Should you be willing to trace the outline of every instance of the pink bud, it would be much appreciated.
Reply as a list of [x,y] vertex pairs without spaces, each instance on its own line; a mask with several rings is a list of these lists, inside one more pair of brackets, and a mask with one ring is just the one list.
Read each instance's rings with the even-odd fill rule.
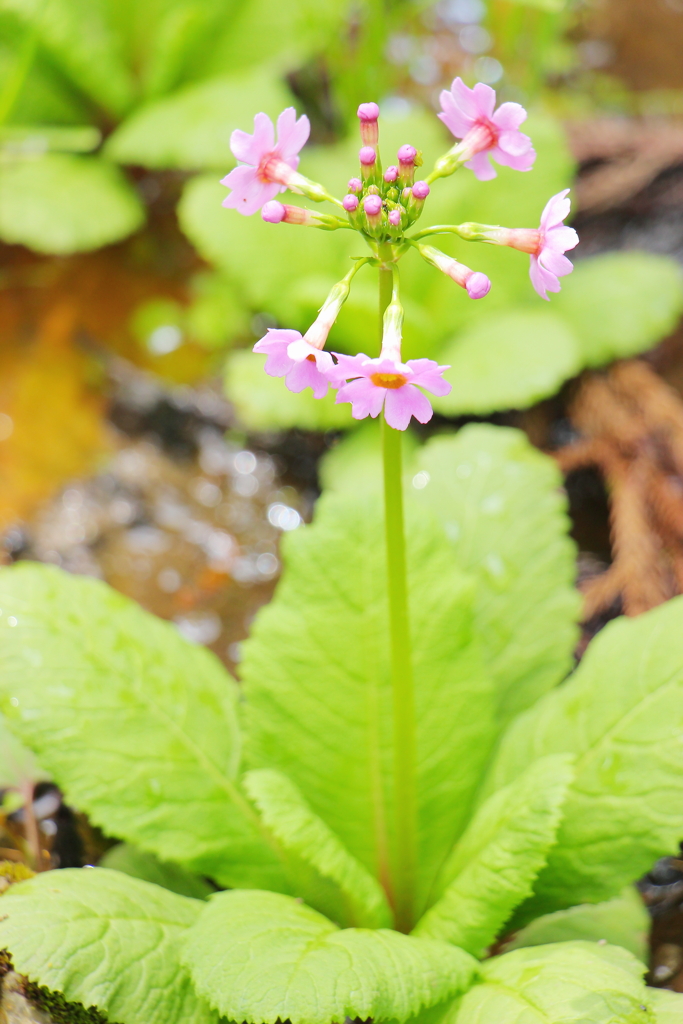
[[357,111],[357,115],[361,121],[368,122],[372,122],[377,121],[380,112],[378,104],[372,102],[360,104]]
[[389,214],[388,218],[389,222],[392,226],[399,226],[401,219],[401,215],[399,210],[392,210]]
[[272,200],[265,203],[262,209],[262,219],[266,222],[275,224],[280,223],[284,220],[286,213],[286,209],[284,205],[276,200]]
[[362,191],[362,183],[361,179],[357,178],[351,178],[349,181],[347,186],[350,193],[354,193]]
[[398,151],[398,156],[399,164],[407,164],[412,165],[414,162],[418,151],[411,145],[407,144],[400,147]]
[[398,167],[394,165],[390,165],[386,170],[383,176],[386,183],[391,183],[397,180],[399,171]]
[[360,161],[363,166],[369,166],[374,164],[376,160],[376,154],[374,148],[370,146],[363,146],[359,152],[359,157]]
[[484,274],[480,272],[474,272],[467,278],[465,286],[468,294],[471,299],[479,299],[485,297],[491,289],[491,283],[488,277]]
[[412,187],[406,187],[402,189],[401,196],[401,201],[404,205],[408,203],[412,195]]
[[429,185],[424,181],[417,181],[412,187],[412,193],[415,199],[422,200],[426,199],[430,192]]
[[380,196],[374,195],[367,195],[363,200],[363,206],[367,215],[372,216],[377,216],[380,212],[382,208],[382,200]]
[[342,199],[342,204],[344,208],[347,212],[353,212],[357,209],[359,205],[359,201],[357,196],[352,194],[348,194]]

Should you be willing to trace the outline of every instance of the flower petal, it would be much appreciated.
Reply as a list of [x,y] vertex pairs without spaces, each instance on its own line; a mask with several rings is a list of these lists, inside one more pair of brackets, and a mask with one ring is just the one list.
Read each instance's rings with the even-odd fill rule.
[[566,198],[570,190],[569,187],[549,199],[545,206],[541,216],[540,225],[542,229],[547,230],[562,223],[562,222],[569,214],[571,206],[570,200]]
[[297,155],[309,139],[310,131],[310,123],[307,115],[302,115],[297,121],[295,108],[289,107],[278,116],[277,126],[278,138],[276,150],[283,160],[289,163],[295,159],[298,166]]
[[408,427],[412,415],[421,423],[426,423],[432,418],[433,412],[431,404],[425,395],[411,384],[407,384],[402,387],[388,391],[386,396],[384,409],[387,423],[395,429],[404,430]]
[[328,391],[329,381],[318,369],[316,364],[307,360],[292,363],[292,367],[286,376],[285,381],[287,388],[294,393],[299,393],[308,387],[312,388],[314,397],[319,399],[324,397]]
[[564,276],[573,271],[573,265],[569,259],[562,254],[549,249],[544,248],[539,255],[539,261],[542,267],[557,277]]
[[472,91],[475,104],[478,112],[479,118],[489,120],[491,119],[495,109],[496,93],[492,87],[486,84],[479,82],[474,87]]
[[336,404],[351,402],[352,406],[352,418],[357,419],[362,419],[368,416],[375,418],[381,410],[387,391],[374,385],[368,378],[360,378],[343,385],[339,390],[336,400]]
[[551,273],[543,268],[540,263],[538,257],[530,256],[530,276],[533,286],[542,299],[549,301],[546,291],[557,292],[561,290],[557,278]]
[[442,374],[451,367],[438,365],[435,361],[427,359],[409,360],[409,365],[415,374],[409,383],[421,386],[435,395],[443,396],[449,394],[453,386],[443,378]]
[[579,237],[575,229],[562,225],[558,225],[543,231],[543,248],[549,248],[558,252],[564,252],[572,249],[579,243]]
[[473,171],[478,180],[483,181],[491,180],[497,177],[497,173],[489,161],[488,152],[484,151],[477,154],[468,162],[464,166]]
[[221,202],[224,207],[232,208],[245,215],[250,215],[256,212],[267,202],[275,197],[279,191],[279,187],[276,183],[262,182],[253,168],[248,166],[239,166],[229,173],[221,182],[234,190]]
[[521,156],[527,153],[531,147],[531,141],[529,137],[523,133],[517,130],[504,130],[499,133],[498,141],[498,145],[507,155],[515,157]]
[[368,375],[367,371],[363,369],[364,364],[370,362],[370,357],[361,353],[354,356],[350,356],[334,352],[333,353],[337,360],[337,364],[330,370],[328,375],[330,380],[340,382],[349,379]]
[[536,158],[536,153],[532,146],[519,155],[513,155],[503,150],[499,145],[490,150],[492,158],[502,166],[507,166],[515,170],[523,172],[531,170]]
[[456,138],[462,139],[473,126],[475,122],[474,118],[463,112],[458,105],[451,92],[445,90],[440,93],[442,112],[438,116]]
[[479,118],[480,113],[475,95],[473,90],[466,86],[460,77],[456,77],[452,83],[450,91],[454,101],[461,113],[475,123]]
[[492,122],[501,130],[516,130],[527,118],[527,112],[520,104],[512,102],[506,102],[501,105],[491,117]]

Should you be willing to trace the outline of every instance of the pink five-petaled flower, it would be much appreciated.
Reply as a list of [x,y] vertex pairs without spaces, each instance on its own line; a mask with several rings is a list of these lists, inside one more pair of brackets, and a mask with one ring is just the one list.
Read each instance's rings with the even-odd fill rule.
[[534,288],[541,297],[549,301],[547,291],[559,292],[561,288],[558,278],[572,272],[574,266],[563,253],[575,247],[579,240],[577,232],[573,228],[563,225],[564,218],[568,216],[571,204],[567,196],[570,190],[566,189],[551,198],[546,205],[541,216],[537,253],[531,253],[530,276]]
[[336,400],[337,403],[351,402],[353,418],[377,417],[383,408],[387,423],[395,429],[406,430],[413,415],[420,423],[426,423],[432,418],[433,412],[430,401],[418,388],[423,388],[436,395],[447,395],[452,387],[441,375],[449,366],[440,366],[434,361],[426,358],[410,360],[405,364],[385,356],[372,359],[362,353],[353,357],[335,353],[338,363],[328,375],[330,380],[340,386]]
[[268,329],[267,335],[255,344],[253,351],[267,355],[264,371],[271,376],[284,377],[287,388],[293,392],[298,393],[311,386],[315,398],[319,399],[325,397],[329,386],[328,373],[333,370],[334,364],[330,353],[322,351],[305,341],[298,331],[286,329]]
[[467,161],[465,165],[474,172],[479,181],[489,180],[496,177],[496,172],[490,163],[489,156],[493,157],[499,164],[521,171],[530,171],[536,156],[530,138],[518,130],[528,115],[520,104],[509,102],[504,103],[494,112],[496,97],[495,90],[482,82],[469,89],[458,76],[453,82],[450,91],[444,90],[439,94],[443,112],[438,115],[457,139],[463,140],[458,148]]
[[303,114],[297,121],[295,108],[289,107],[280,114],[277,121],[277,145],[275,141],[275,131],[271,119],[264,113],[255,114],[253,136],[238,129],[232,132],[230,145],[233,154],[242,164],[234,169],[220,182],[232,190],[229,196],[223,200],[222,206],[236,209],[244,215],[252,215],[287,186],[286,177],[298,168],[299,154],[309,137],[310,125],[308,118]]

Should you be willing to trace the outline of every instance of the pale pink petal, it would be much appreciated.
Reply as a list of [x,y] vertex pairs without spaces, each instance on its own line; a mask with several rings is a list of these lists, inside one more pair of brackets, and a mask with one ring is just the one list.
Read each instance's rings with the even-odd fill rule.
[[557,292],[561,290],[558,280],[554,275],[543,268],[536,256],[530,256],[530,276],[533,286],[542,299],[549,301],[546,291]]
[[336,404],[347,402],[352,403],[352,417],[356,419],[362,419],[368,416],[375,418],[381,411],[387,389],[379,388],[366,378],[360,378],[343,385],[339,390],[336,400]]
[[362,368],[364,363],[369,362],[370,357],[362,353],[352,356],[336,353],[333,353],[337,360],[337,364],[328,371],[327,375],[329,380],[334,384],[353,378],[366,375]]
[[385,417],[388,424],[395,429],[404,430],[408,427],[412,415],[421,423],[426,423],[432,418],[433,412],[431,404],[425,395],[411,384],[407,384],[400,388],[387,390],[384,407]]
[[520,131],[514,130],[504,130],[499,133],[498,141],[498,145],[504,152],[510,156],[516,157],[521,156],[527,153],[531,147],[531,142],[530,138]]
[[475,85],[472,91],[474,100],[480,118],[491,119],[495,109],[496,93],[494,89],[490,86],[480,82]]
[[275,132],[272,120],[265,113],[261,112],[255,115],[254,120],[254,152],[257,156],[255,164],[259,163],[263,157],[273,150],[275,143]]
[[475,122],[474,118],[463,113],[450,91],[443,90],[440,97],[443,112],[438,115],[455,137],[459,139],[464,137],[473,126]]
[[539,256],[539,262],[543,268],[558,277],[565,276],[573,271],[573,265],[569,259],[562,254],[549,249],[543,249]]
[[451,384],[443,379],[442,373],[450,366],[440,366],[435,361],[427,359],[409,360],[409,364],[414,374],[409,383],[423,387],[432,393],[440,396],[447,395],[452,389]]
[[369,360],[364,371],[368,375],[377,373],[390,374],[401,374],[412,377],[412,371],[410,365],[401,363],[386,356],[381,357]]
[[475,122],[479,119],[480,113],[474,91],[467,87],[460,77],[456,77],[452,83],[450,91],[457,106],[463,115]]
[[243,190],[249,187],[257,177],[255,169],[250,166],[241,165],[236,167],[220,180],[221,184],[233,190]]
[[[286,162],[293,166],[299,165],[298,154],[308,140],[310,133],[310,123],[307,115],[302,115],[297,121],[295,108],[291,107],[281,113],[277,121],[278,134],[277,151]],[[296,165],[292,162],[296,159]]]
[[239,171],[246,172],[242,183],[237,186],[233,186],[233,191],[223,200],[222,206],[235,209],[242,214],[247,216],[255,213],[267,202],[273,199],[281,190],[277,183],[261,181],[254,170],[249,167],[243,166],[234,169],[227,177],[226,181]]
[[326,377],[319,371],[315,362],[305,360],[293,363],[292,367],[286,376],[285,381],[287,388],[294,393],[301,393],[306,387],[311,387],[315,398],[323,398],[328,390],[329,383]]
[[271,346],[277,343],[285,343],[288,345],[302,338],[301,333],[293,329],[275,328],[269,328],[265,336],[254,345],[253,351],[258,353],[270,351]]
[[256,166],[260,161],[260,154],[253,135],[239,129],[235,129],[231,134],[230,143],[230,147],[233,154],[238,161]]
[[491,117],[492,122],[501,130],[516,130],[526,119],[528,115],[526,111],[520,104],[512,102],[505,102],[498,109]]
[[491,180],[497,177],[497,173],[489,161],[488,151],[483,151],[478,153],[469,161],[464,166],[473,171],[478,180],[483,181]]
[[569,215],[571,204],[570,200],[566,198],[571,189],[566,189],[549,199],[545,206],[541,216],[540,225],[542,229],[547,230],[560,224]]
[[573,248],[578,244],[579,240],[578,234],[573,228],[562,225],[558,225],[544,231],[543,234],[543,248],[549,248],[559,252],[564,252]]
[[[518,171],[530,171],[536,159],[536,153],[528,139],[530,145],[524,151],[516,155],[510,153],[498,146],[493,147],[490,152],[493,159],[501,165],[506,166]],[[528,138],[524,135],[524,139]]]

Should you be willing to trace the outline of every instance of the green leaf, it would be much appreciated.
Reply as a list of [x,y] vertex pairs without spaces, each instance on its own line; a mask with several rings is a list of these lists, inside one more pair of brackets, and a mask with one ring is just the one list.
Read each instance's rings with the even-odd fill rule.
[[53,870],[13,886],[3,898],[0,922],[0,946],[10,951],[15,969],[43,986],[62,992],[68,1000],[98,1007],[112,1020],[130,1024],[217,1024],[217,1016],[197,997],[187,972],[180,961],[180,944],[189,927],[196,921],[203,904],[115,871],[99,868]]
[[[381,423],[377,420],[367,419],[353,432],[347,434],[322,457],[318,469],[318,474],[323,490],[336,490],[344,493],[372,490],[381,492],[383,485],[381,439]],[[414,462],[419,446],[417,435],[408,429],[402,437],[402,456],[404,473],[411,478],[415,472]]]
[[288,852],[293,853],[315,869],[323,879],[331,881],[340,890],[341,904],[346,922],[360,926],[382,928],[392,924],[392,915],[383,890],[375,878],[350,854],[331,829],[314,813],[290,780],[279,772],[262,769],[249,772],[244,779],[245,789],[258,808],[266,825]]
[[161,861],[152,854],[129,844],[121,843],[109,850],[99,862],[100,867],[112,869],[167,889],[180,895],[197,899],[206,899],[216,890],[200,877],[189,873],[178,865]]
[[159,620],[97,580],[67,574],[52,567],[27,563],[0,570],[0,689],[12,728],[39,756],[72,803],[110,834],[130,841],[164,859],[181,862],[228,885],[280,885],[280,868],[257,830],[254,813],[236,785],[241,746],[236,715],[237,688],[214,654],[184,640],[172,625]]
[[476,320],[439,353],[438,360],[451,366],[444,376],[452,385],[450,395],[433,400],[434,407],[445,414],[486,414],[499,409],[524,408],[556,392],[563,381],[575,374],[580,367],[579,348],[573,332],[563,320],[553,312],[508,309]]
[[554,842],[561,818],[562,805],[573,774],[570,757],[562,755],[542,759],[535,763],[515,782],[492,795],[474,816],[443,869],[440,881],[441,896],[420,921],[412,934],[448,941],[478,956],[482,955],[508,919],[513,909],[531,894],[534,880],[546,862],[548,852]]
[[25,796],[27,789],[39,781],[50,777],[39,766],[33,753],[20,743],[7,726],[4,716],[0,715],[0,789],[10,788],[23,791]]
[[17,159],[0,164],[0,238],[11,244],[22,244],[39,252],[61,255],[94,249],[125,237],[140,227],[145,218],[144,210],[137,195],[121,172],[114,166],[98,158],[55,153],[49,153],[35,159]]
[[588,940],[622,946],[643,962],[647,962],[649,954],[648,943],[650,927],[650,917],[637,890],[632,886],[627,886],[618,896],[611,900],[596,904],[582,904],[539,917],[517,933],[511,942],[506,944],[506,952],[518,948],[579,939]]
[[458,1014],[449,1018],[455,1024],[583,1024],[652,1024],[652,1018],[646,1007],[646,990],[642,981],[643,965],[623,949],[613,946],[598,947],[585,942],[565,942],[558,944],[521,949],[489,960],[481,966],[485,984],[475,986],[463,997]]
[[267,892],[231,891],[214,896],[190,932],[184,954],[198,990],[221,1014],[233,1020],[272,1024],[281,1019],[296,1024],[328,1024],[348,1018],[403,1019],[466,989],[476,971],[477,963],[464,952],[441,942],[415,939],[389,930],[339,929],[321,915],[289,897]]
[[626,358],[650,348],[675,328],[683,308],[683,292],[680,266],[671,258],[644,252],[633,251],[607,254],[580,261],[571,276],[563,279],[561,293],[553,299],[554,308],[573,329],[579,344],[583,365],[595,366],[620,358]]
[[292,427],[321,431],[346,427],[353,423],[348,404],[335,405],[336,394],[332,389],[324,399],[316,400],[309,388],[299,394],[290,392],[282,379],[269,376],[264,372],[264,357],[245,350],[239,350],[229,355],[225,370],[225,388],[242,424],[252,430],[288,429]]
[[225,174],[235,163],[229,147],[230,134],[237,124],[251,130],[254,114],[263,110],[274,119],[280,111],[293,103],[290,94],[268,68],[258,68],[247,74],[227,76],[192,85],[139,109],[120,126],[109,139],[106,146],[106,154],[112,160],[158,169],[180,168],[184,169],[219,168]]
[[533,759],[562,751],[576,754],[576,778],[570,790],[557,842],[535,887],[536,895],[525,908],[525,919],[581,902],[599,902],[612,896],[647,870],[654,860],[675,846],[683,833],[683,808],[679,799],[683,774],[683,631],[681,625],[683,598],[679,597],[635,619],[619,619],[609,624],[592,642],[582,662],[570,680],[511,723],[489,775],[488,789],[502,787],[518,776]]
[[679,1024],[683,1017],[683,994],[666,990],[650,988],[648,992],[648,1000],[655,1013],[656,1024]]
[[[314,525],[288,535],[282,547],[286,568],[274,600],[259,612],[240,667],[246,698],[247,752],[253,766],[273,767],[290,776],[315,811],[368,870],[381,880],[389,874],[393,815],[393,758],[385,547],[381,497],[353,493],[349,496],[327,495],[317,505]],[[465,825],[469,804],[494,736],[492,692],[482,669],[472,626],[470,581],[460,576],[451,549],[440,527],[421,511],[408,519],[407,542],[416,703],[419,878],[417,906],[423,908],[436,873]]]
[[576,623],[580,610],[580,597],[572,585],[575,575],[575,547],[567,535],[570,525],[566,512],[566,501],[560,491],[562,479],[553,460],[535,450],[520,431],[480,424],[467,426],[454,437],[433,438],[421,452],[416,467],[430,475],[425,487],[425,477],[416,477],[419,499],[440,519],[456,551],[459,567],[477,578],[475,594],[476,623],[483,639],[483,649],[500,695],[502,718],[506,720],[533,703],[569,672],[578,635]]

